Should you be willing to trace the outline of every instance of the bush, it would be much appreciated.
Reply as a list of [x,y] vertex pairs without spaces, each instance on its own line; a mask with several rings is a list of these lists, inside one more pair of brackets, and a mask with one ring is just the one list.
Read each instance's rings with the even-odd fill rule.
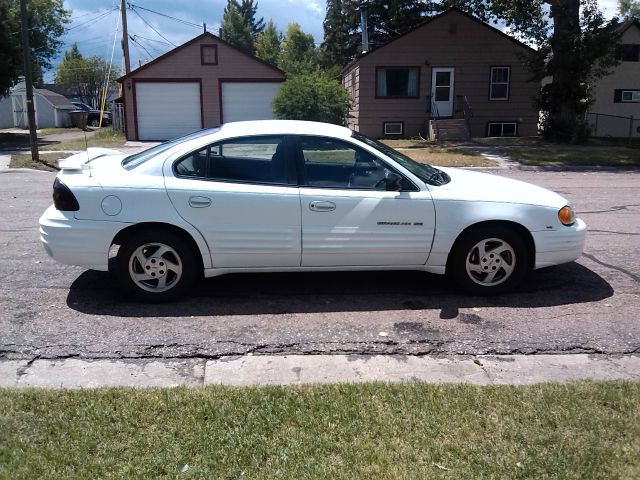
[[349,96],[345,88],[337,81],[321,73],[294,76],[287,79],[276,94],[273,101],[273,110],[276,118],[281,119],[316,121],[344,125],[350,104]]

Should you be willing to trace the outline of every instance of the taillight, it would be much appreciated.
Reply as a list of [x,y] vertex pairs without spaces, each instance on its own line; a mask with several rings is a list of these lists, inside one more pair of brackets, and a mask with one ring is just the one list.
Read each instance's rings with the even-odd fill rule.
[[69,188],[57,178],[56,178],[53,185],[53,198],[55,209],[62,211],[79,211],[79,205],[77,200]]

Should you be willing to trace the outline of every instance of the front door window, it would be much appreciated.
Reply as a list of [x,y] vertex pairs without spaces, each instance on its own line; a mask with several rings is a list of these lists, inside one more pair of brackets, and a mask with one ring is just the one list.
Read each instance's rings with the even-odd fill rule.
[[437,117],[450,117],[453,113],[453,100],[454,78],[454,68],[433,68],[432,75],[432,116]]

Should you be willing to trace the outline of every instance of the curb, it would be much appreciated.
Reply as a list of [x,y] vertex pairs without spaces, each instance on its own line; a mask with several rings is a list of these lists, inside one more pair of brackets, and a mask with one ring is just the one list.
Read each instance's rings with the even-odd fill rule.
[[319,355],[245,356],[225,357],[213,360],[204,358],[174,359],[99,360],[79,359],[44,360],[0,360],[0,387],[92,388],[125,386],[130,387],[158,387],[220,385],[236,386],[317,384],[322,383],[350,383],[375,381],[392,382],[419,381],[430,383],[464,383],[478,385],[526,385],[551,381],[632,379],[640,381],[640,355],[623,355],[566,354],[556,355],[462,356],[438,358],[424,356],[374,355]]

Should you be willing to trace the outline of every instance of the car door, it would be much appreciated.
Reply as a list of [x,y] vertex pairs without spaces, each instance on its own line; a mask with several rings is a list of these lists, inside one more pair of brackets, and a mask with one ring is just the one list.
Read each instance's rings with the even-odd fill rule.
[[181,216],[200,231],[208,243],[212,256],[214,268],[275,267],[299,266],[301,258],[301,232],[299,195],[297,186],[291,181],[294,175],[289,140],[283,135],[245,137],[218,142],[191,153],[165,165],[165,179],[167,192],[173,204]]
[[382,160],[368,151],[350,142],[325,137],[299,136],[298,141],[298,160],[302,222],[302,266],[404,266],[425,264],[429,253],[434,233],[435,216],[433,202],[427,189],[422,191],[407,179],[400,176],[401,191],[386,191],[385,178],[388,172],[399,173]]

